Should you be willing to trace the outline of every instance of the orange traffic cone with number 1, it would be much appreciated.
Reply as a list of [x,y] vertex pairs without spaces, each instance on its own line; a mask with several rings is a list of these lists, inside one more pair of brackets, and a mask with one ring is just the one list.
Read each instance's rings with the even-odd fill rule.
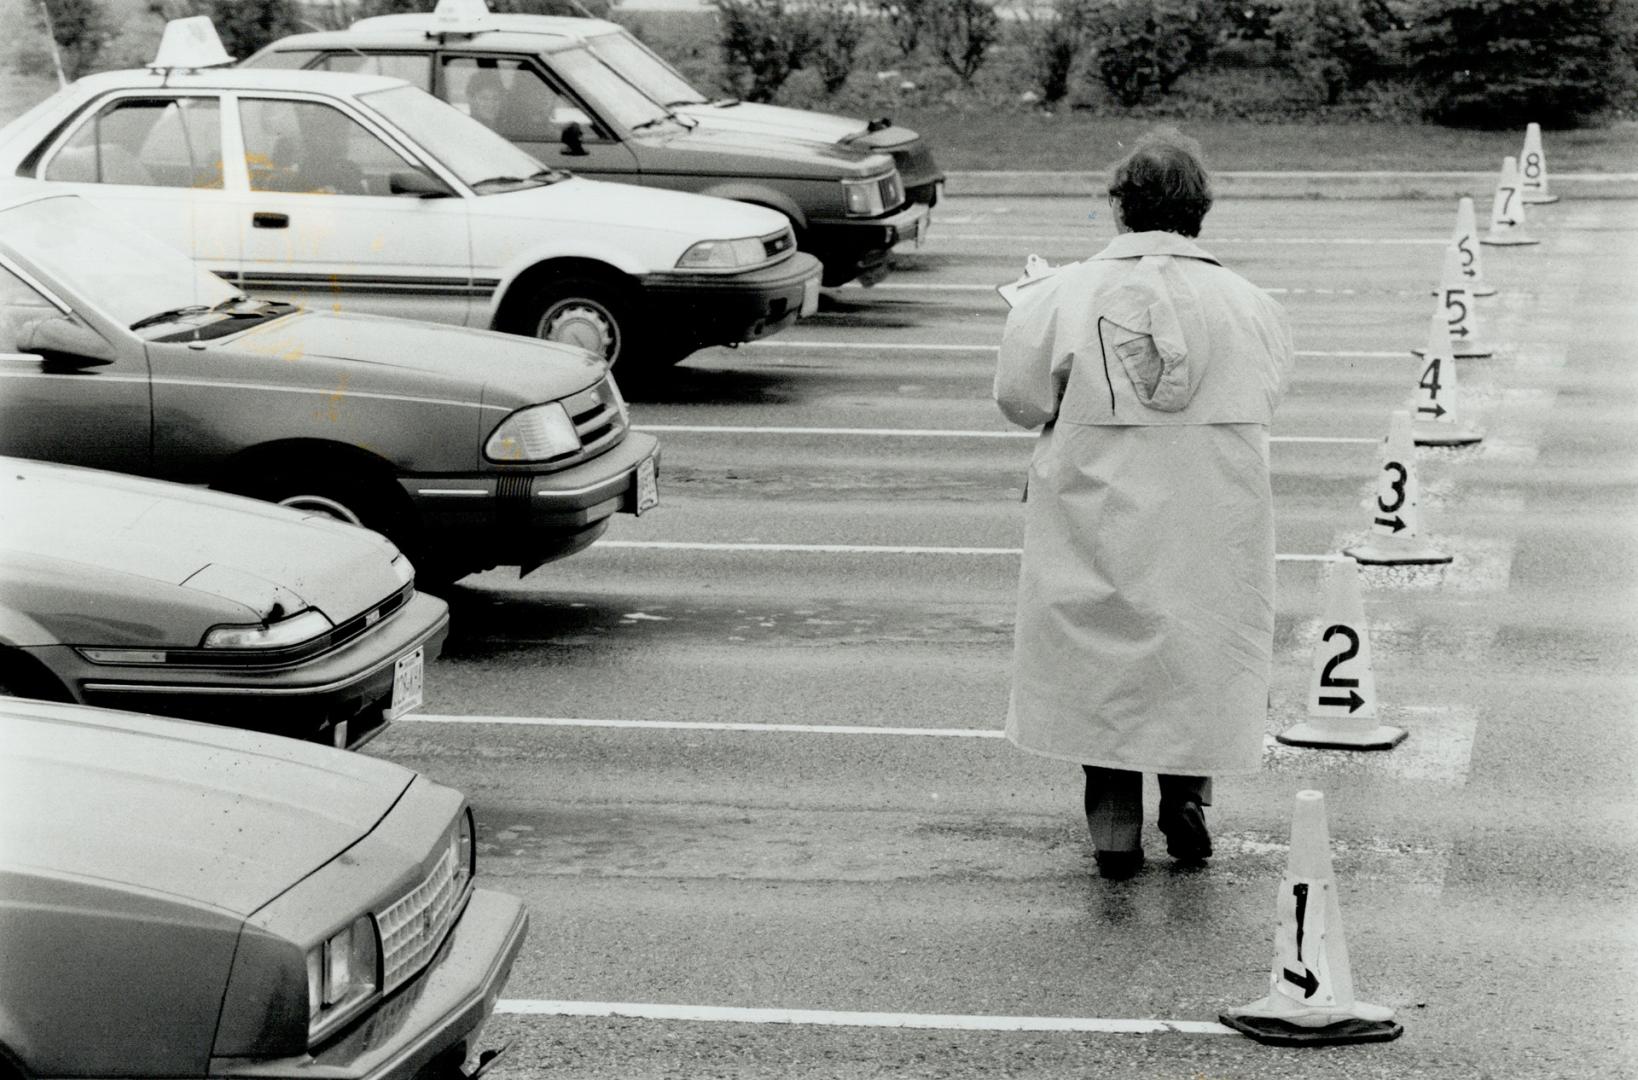
[[1423,364],[1412,402],[1413,416],[1413,443],[1417,446],[1465,446],[1480,442],[1482,435],[1460,420],[1457,414],[1458,393],[1457,370],[1444,313],[1436,309],[1430,317],[1428,342],[1423,352]]
[[1315,647],[1308,693],[1308,718],[1275,736],[1282,744],[1323,749],[1378,750],[1393,748],[1407,736],[1404,729],[1377,723],[1377,701],[1369,636],[1365,620],[1356,563],[1347,557],[1329,563],[1324,612],[1325,627]]
[[1415,470],[1412,422],[1408,411],[1398,410],[1392,414],[1389,434],[1385,442],[1380,475],[1374,499],[1370,504],[1372,515],[1372,529],[1364,543],[1344,549],[1344,554],[1365,565],[1425,565],[1450,563],[1454,558],[1436,550],[1419,537],[1419,486]]
[[1508,155],[1504,160],[1495,191],[1489,228],[1481,243],[1494,246],[1516,246],[1533,245],[1541,242],[1525,233],[1525,205],[1522,195],[1522,182],[1516,159]]
[[[1438,294],[1441,298],[1439,305],[1445,318],[1447,332],[1453,355],[1459,358],[1482,358],[1494,355],[1494,349],[1480,341],[1478,312],[1463,271],[1461,253],[1453,243],[1445,246]],[[1425,355],[1425,347],[1411,350],[1416,355]]]
[[1549,193],[1547,166],[1542,144],[1539,123],[1528,123],[1523,146],[1519,160],[1524,202],[1533,205],[1556,203],[1559,196]]
[[[1481,249],[1477,232],[1475,208],[1471,197],[1463,196],[1459,200],[1455,227],[1450,244],[1457,249],[1460,269],[1471,295],[1481,297],[1495,296],[1497,290],[1483,279]],[[1436,288],[1433,295],[1440,295],[1440,290]]]
[[1318,1045],[1390,1041],[1404,1033],[1390,1008],[1356,1000],[1331,857],[1323,792],[1305,789],[1296,794],[1287,872],[1281,882],[1276,905],[1275,949],[1267,996],[1219,1015],[1220,1021],[1261,1043],[1284,1046]]

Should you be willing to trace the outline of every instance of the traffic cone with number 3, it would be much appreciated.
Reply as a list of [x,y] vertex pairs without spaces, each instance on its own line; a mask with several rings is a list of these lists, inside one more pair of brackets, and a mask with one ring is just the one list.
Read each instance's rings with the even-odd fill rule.
[[1489,229],[1480,243],[1495,246],[1515,246],[1534,245],[1541,242],[1525,233],[1525,203],[1523,199],[1522,181],[1516,159],[1508,155],[1504,160],[1495,190]]
[[[1448,338],[1453,355],[1459,358],[1484,358],[1494,355],[1494,349],[1480,341],[1479,319],[1475,303],[1463,270],[1461,253],[1453,243],[1445,246],[1438,295],[1440,299],[1437,311],[1444,316]],[[1425,355],[1425,348],[1412,349],[1414,355]]]
[[1277,898],[1274,957],[1267,996],[1221,1014],[1219,1021],[1259,1042],[1283,1046],[1319,1045],[1389,1041],[1404,1033],[1390,1008],[1356,1000],[1331,857],[1323,792],[1307,789],[1296,794],[1287,870]]
[[1435,310],[1430,318],[1428,342],[1422,354],[1423,363],[1412,401],[1413,417],[1413,443],[1417,446],[1463,446],[1481,442],[1482,435],[1460,420],[1457,410],[1458,402],[1457,367],[1443,311]]
[[1385,442],[1380,474],[1374,498],[1370,504],[1372,515],[1371,531],[1364,543],[1344,549],[1344,554],[1365,565],[1425,565],[1451,563],[1454,557],[1439,552],[1419,537],[1419,486],[1415,469],[1412,423],[1409,411],[1396,410],[1391,417],[1389,434]]
[[1539,124],[1533,122],[1528,124],[1519,161],[1524,203],[1534,205],[1556,203],[1559,196],[1549,193],[1547,166],[1542,144]]
[[1315,646],[1308,692],[1308,718],[1275,736],[1281,744],[1324,749],[1373,750],[1391,749],[1407,737],[1404,729],[1377,723],[1377,701],[1369,635],[1365,620],[1356,563],[1348,557],[1329,564],[1324,613],[1325,628]]

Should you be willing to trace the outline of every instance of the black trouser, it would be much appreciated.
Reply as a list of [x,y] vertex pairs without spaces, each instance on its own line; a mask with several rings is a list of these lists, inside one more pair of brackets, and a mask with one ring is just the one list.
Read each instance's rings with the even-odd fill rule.
[[[1143,819],[1142,792],[1142,773],[1083,764],[1086,781],[1084,805],[1092,840],[1096,850],[1126,852],[1141,850],[1140,836]],[[1161,803],[1160,813],[1164,815],[1176,804],[1192,801],[1204,806],[1211,805],[1211,777],[1162,775],[1158,775]]]

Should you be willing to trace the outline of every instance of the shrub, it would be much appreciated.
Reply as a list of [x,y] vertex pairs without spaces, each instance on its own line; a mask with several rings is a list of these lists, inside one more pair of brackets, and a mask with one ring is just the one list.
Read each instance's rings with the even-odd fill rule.
[[1140,104],[1153,90],[1165,95],[1182,75],[1206,57],[1218,39],[1221,21],[1220,10],[1198,0],[1098,0],[1088,19],[1097,52],[1095,65],[1100,82],[1117,101],[1128,107]]
[[1359,0],[1288,0],[1271,24],[1277,40],[1282,43],[1287,64],[1315,90],[1327,105],[1336,105],[1345,90],[1363,84],[1376,64],[1377,56],[1371,28],[1362,13]]
[[23,0],[34,6],[35,21],[42,33],[46,32],[49,17],[50,34],[56,45],[66,77],[73,80],[90,71],[99,55],[114,37],[117,27],[101,0]]
[[1519,126],[1529,118],[1550,126],[1573,126],[1606,103],[1623,76],[1622,21],[1627,14],[1619,0],[1424,0],[1412,17],[1406,41],[1412,70],[1429,94],[1428,116],[1446,125],[1491,128]]
[[814,63],[827,95],[835,95],[844,85],[854,66],[854,58],[865,36],[864,22],[851,0],[815,0],[810,11],[814,36]]
[[295,0],[204,0],[194,5],[196,10],[210,17],[228,54],[236,58],[245,58],[276,39],[302,30],[300,9]]
[[878,0],[877,8],[887,20],[894,41],[903,57],[908,57],[916,51],[922,36],[927,31],[934,10],[942,0]]
[[990,0],[940,0],[931,10],[928,28],[934,50],[941,62],[959,77],[964,85],[970,86],[973,78],[1000,35],[1000,20]]
[[1056,0],[1049,12],[1041,13],[1027,2],[1019,8],[1018,31],[1025,58],[1044,105],[1052,105],[1062,100],[1067,94],[1074,65],[1086,42],[1087,9],[1084,0]]
[[721,16],[720,42],[726,78],[739,97],[756,102],[768,102],[794,72],[804,67],[817,45],[812,19],[803,11],[787,9],[783,0],[711,0]]

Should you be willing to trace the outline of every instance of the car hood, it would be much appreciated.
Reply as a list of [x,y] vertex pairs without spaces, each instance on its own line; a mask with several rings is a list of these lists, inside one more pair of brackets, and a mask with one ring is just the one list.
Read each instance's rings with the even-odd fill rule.
[[691,129],[677,128],[642,133],[635,138],[660,153],[676,157],[673,161],[660,160],[659,166],[729,176],[803,177],[825,179],[861,179],[882,174],[894,165],[890,156],[871,153],[868,147],[848,146],[833,140],[818,141],[781,132],[770,133],[721,127],[703,122]]
[[[203,594],[227,603],[209,605],[217,617],[242,615],[246,623],[275,618],[311,605],[338,623],[366,610],[401,587],[390,565],[396,549],[377,534],[249,499],[107,472],[12,459],[0,459],[0,553],[37,567],[90,568]],[[76,630],[72,617],[58,628],[68,642],[103,643]],[[184,605],[186,597],[178,592],[173,603]]]
[[788,218],[774,210],[709,196],[576,177],[557,183],[482,197],[474,202],[475,213],[504,213],[537,219],[544,226],[556,221],[573,222],[577,232],[588,226],[606,226],[624,231],[634,229],[671,234],[687,241],[764,236],[789,227]]
[[858,150],[887,153],[917,137],[915,132],[893,125],[871,133],[865,120],[805,110],[750,102],[729,101],[673,106],[675,111],[700,121],[703,127],[720,132],[736,132],[825,144],[839,144]]
[[384,761],[276,736],[98,709],[11,700],[0,707],[0,820],[5,823],[0,865],[20,871],[92,879],[173,896],[247,917],[357,842],[383,818],[414,779],[414,773]]

